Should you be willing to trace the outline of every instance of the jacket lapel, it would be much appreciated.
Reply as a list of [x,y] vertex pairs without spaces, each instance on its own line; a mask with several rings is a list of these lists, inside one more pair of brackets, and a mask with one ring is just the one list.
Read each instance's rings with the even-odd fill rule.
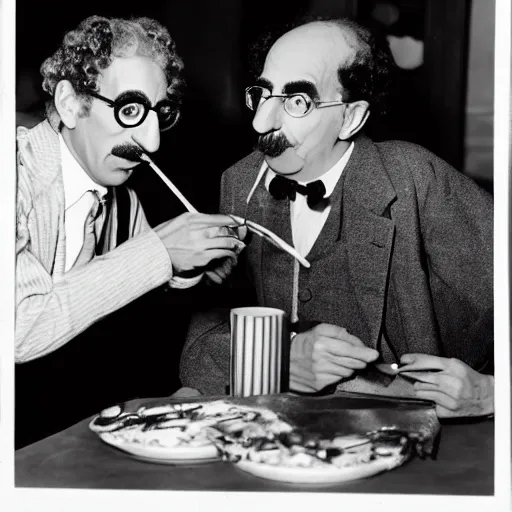
[[307,260],[311,263],[319,259],[336,245],[340,238],[342,219],[342,201],[344,177],[344,172],[335,187],[329,199],[331,205],[331,209],[324,225],[319,235],[315,241],[310,251],[306,256]]
[[[270,230],[289,244],[293,246],[289,204],[289,200],[277,200],[272,197],[265,187],[263,176],[251,199],[247,212],[247,218]],[[257,288],[263,293],[263,297],[268,297],[273,284],[264,277],[270,274],[264,270],[272,269],[272,273],[278,272],[283,273],[289,272],[292,257],[266,240],[254,234],[252,235],[251,266],[258,271],[253,274],[258,284]]]
[[390,204],[395,200],[396,194],[383,165],[377,149],[366,136],[361,135],[355,142],[354,152],[345,170],[345,181],[343,189],[342,221],[343,238],[348,246],[349,275],[361,310],[365,316],[370,335],[369,346],[376,348],[380,335],[388,283],[389,266],[395,232],[395,225],[388,214]]

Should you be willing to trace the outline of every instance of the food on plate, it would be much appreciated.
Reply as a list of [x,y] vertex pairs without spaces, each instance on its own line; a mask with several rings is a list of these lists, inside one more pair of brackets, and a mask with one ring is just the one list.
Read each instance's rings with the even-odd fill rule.
[[269,434],[244,440],[237,436],[226,435],[218,446],[225,459],[235,463],[246,460],[267,465],[283,467],[308,468],[322,468],[327,469],[352,467],[370,463],[379,459],[387,458],[396,460],[397,464],[408,458],[416,450],[421,456],[422,437],[418,434],[410,433],[391,427],[360,435],[341,435],[328,439],[315,437],[305,438],[302,433],[296,430]]
[[108,441],[116,444],[131,443],[166,448],[184,446],[190,447],[221,443],[225,436],[237,437],[246,441],[292,430],[292,426],[280,419],[276,413],[267,409],[237,405],[221,400],[211,402],[180,404],[165,404],[152,407],[141,407],[135,412],[124,412],[123,406],[114,406],[103,411],[91,421],[90,428]]
[[264,407],[239,405],[223,400],[175,404],[169,403],[140,407],[136,412],[127,412],[119,405],[103,410],[89,425],[105,442],[125,449],[142,447],[147,451],[169,449],[176,453],[183,449],[197,453],[196,449],[206,449],[203,455],[220,455],[223,460],[236,463],[255,464],[261,467],[291,468],[295,471],[304,468],[333,471],[348,467],[356,470],[363,467],[367,470],[374,466],[387,469],[399,465],[415,452],[423,456],[424,438],[422,434],[401,430],[391,426],[361,434],[322,436],[309,433],[286,421],[277,413]]

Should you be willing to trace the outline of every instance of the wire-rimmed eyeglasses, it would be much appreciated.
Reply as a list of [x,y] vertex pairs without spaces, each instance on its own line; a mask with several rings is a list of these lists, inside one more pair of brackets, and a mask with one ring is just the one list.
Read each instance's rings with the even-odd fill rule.
[[305,93],[298,93],[286,95],[279,95],[271,94],[270,90],[261,86],[249,86],[245,91],[247,107],[254,111],[258,109],[262,102],[274,97],[283,98],[283,104],[285,112],[293,117],[299,118],[307,115],[316,108],[322,108],[346,104],[346,102],[340,100],[334,101],[318,101],[311,98]]

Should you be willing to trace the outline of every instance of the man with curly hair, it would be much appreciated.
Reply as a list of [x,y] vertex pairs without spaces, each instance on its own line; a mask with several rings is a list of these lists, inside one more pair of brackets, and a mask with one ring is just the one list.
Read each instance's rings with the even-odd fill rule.
[[18,128],[18,176],[16,262],[16,325],[15,362],[22,363],[41,358],[60,349],[93,324],[148,292],[168,282],[173,288],[186,288],[198,284],[205,266],[216,260],[235,257],[244,246],[231,218],[223,215],[184,214],[150,229],[135,191],[124,185],[139,163],[140,153],[153,153],[159,148],[161,131],[172,128],[178,119],[184,90],[183,65],[167,29],[150,18],[116,19],[94,16],[86,19],[74,30],[67,33],[59,49],[42,64],[43,87],[52,97],[47,109],[47,119],[32,129]]
[[[401,141],[373,142],[363,132],[367,121],[385,110],[394,65],[387,41],[350,20],[325,19],[303,23],[273,41],[253,86],[246,89],[246,105],[254,111],[253,127],[259,136],[257,150],[226,171],[222,176],[221,211],[246,217],[265,226],[293,245],[310,262],[310,268],[301,267],[292,257],[260,239],[251,240],[233,277],[240,271],[236,289],[244,291],[236,305],[247,303],[284,309],[290,319],[290,389],[304,394],[342,390],[406,394],[435,401],[439,417],[493,414],[494,379],[493,375],[492,198],[468,178],[422,147]],[[224,393],[229,382],[229,329],[225,310],[218,309],[196,315],[191,324],[181,360],[181,382],[204,393]],[[402,364],[401,376],[388,388],[381,388],[375,380],[374,363]],[[247,208],[246,199],[252,190],[252,197]]]

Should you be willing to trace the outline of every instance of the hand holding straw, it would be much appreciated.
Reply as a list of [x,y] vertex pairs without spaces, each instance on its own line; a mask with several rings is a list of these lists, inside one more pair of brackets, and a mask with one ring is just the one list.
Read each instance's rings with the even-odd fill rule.
[[[246,225],[249,230],[261,237],[266,239],[298,260],[305,268],[311,267],[308,261],[297,253],[297,251],[283,240],[273,233],[260,225],[233,215],[230,216],[242,226]],[[147,154],[141,152],[139,156],[141,160],[149,164],[150,166],[182,203],[189,212],[198,213],[198,211],[185,197],[179,190],[155,164]],[[256,186],[257,182],[251,191],[250,195],[247,200],[247,204]],[[263,173],[260,173],[257,181],[259,181]]]

